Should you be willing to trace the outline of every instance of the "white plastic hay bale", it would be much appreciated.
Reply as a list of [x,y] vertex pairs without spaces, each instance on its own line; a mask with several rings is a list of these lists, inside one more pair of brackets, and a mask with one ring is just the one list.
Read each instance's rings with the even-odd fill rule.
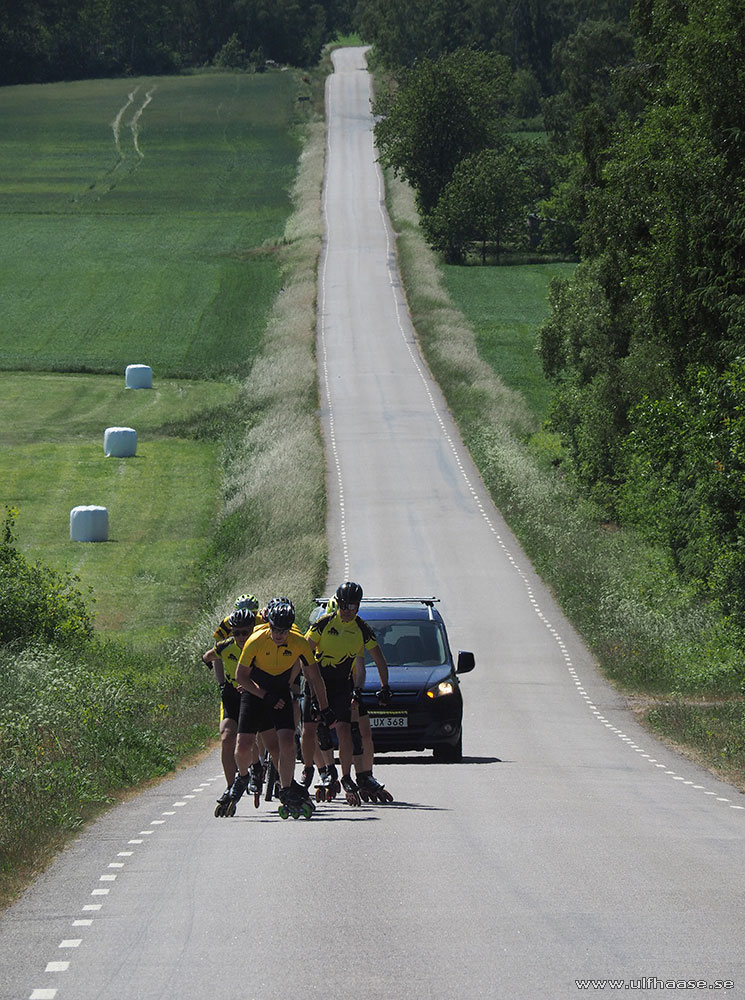
[[90,505],[88,506],[79,506],[72,509],[70,513],[70,537],[72,541],[89,542],[108,541],[108,511],[106,507]]
[[104,452],[107,457],[131,457],[136,455],[137,445],[137,432],[133,428],[127,427],[110,427],[105,430],[104,437]]
[[125,376],[125,387],[135,389],[152,389],[152,367],[142,364],[131,364],[126,367]]

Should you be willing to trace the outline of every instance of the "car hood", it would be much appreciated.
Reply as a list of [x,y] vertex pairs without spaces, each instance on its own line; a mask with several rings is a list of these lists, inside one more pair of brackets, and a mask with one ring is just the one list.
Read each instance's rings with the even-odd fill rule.
[[[392,691],[403,690],[422,689],[433,686],[442,681],[452,677],[452,671],[447,663],[433,666],[389,667],[389,685]],[[377,691],[380,687],[380,681],[376,670],[373,666],[367,668],[364,692],[369,693]]]

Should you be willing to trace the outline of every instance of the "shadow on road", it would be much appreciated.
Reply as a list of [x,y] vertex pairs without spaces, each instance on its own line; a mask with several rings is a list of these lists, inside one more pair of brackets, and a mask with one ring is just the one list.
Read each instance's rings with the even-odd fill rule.
[[375,766],[388,764],[426,766],[445,766],[450,767],[466,765],[476,765],[502,763],[502,759],[495,757],[464,756],[460,762],[447,763],[435,760],[433,756],[401,756],[387,755],[375,757]]

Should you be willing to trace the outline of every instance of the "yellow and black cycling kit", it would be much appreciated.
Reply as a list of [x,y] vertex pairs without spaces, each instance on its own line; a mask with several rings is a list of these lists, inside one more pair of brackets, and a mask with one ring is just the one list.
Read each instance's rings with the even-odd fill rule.
[[241,651],[241,647],[236,643],[231,635],[227,638],[219,641],[215,644],[215,651],[222,661],[225,679],[235,685],[235,674]]
[[306,638],[316,646],[315,656],[324,676],[332,673],[347,677],[351,674],[356,657],[364,654],[365,649],[371,649],[379,644],[372,628],[359,615],[349,622],[343,622],[337,613],[323,615],[311,626],[306,634]]
[[271,637],[269,625],[254,630],[242,649],[239,662],[244,665],[251,668],[251,679],[263,687],[263,679],[268,679],[272,689],[276,689],[277,684],[289,684],[291,670],[298,658],[302,658],[303,662],[310,664],[313,660],[313,654],[307,639],[298,631],[292,630],[283,644],[278,646]]

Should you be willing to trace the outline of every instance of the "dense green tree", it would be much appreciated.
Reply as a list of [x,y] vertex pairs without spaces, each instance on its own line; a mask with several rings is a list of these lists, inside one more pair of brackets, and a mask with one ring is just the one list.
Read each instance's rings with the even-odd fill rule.
[[503,127],[503,114],[508,102],[510,74],[506,58],[470,50],[459,50],[434,60],[422,59],[407,73],[395,94],[377,101],[375,111],[382,116],[375,126],[375,136],[382,164],[392,168],[415,188],[418,205],[424,214],[432,211],[458,163],[469,155],[494,146]]
[[464,159],[456,166],[451,179],[444,189],[434,209],[422,220],[429,243],[453,263],[462,261],[469,246],[475,243],[479,246],[482,262],[485,263],[488,250],[493,253],[497,262],[507,243],[513,247],[525,242],[530,189],[529,181],[521,166],[521,162],[514,149],[501,152],[495,149],[488,149]]
[[[742,0],[642,0],[635,16],[641,32],[640,59],[647,105],[638,117],[622,116],[596,164],[588,199],[589,212],[582,238],[584,264],[571,284],[555,294],[552,316],[542,333],[541,349],[547,373],[558,383],[555,422],[570,445],[574,472],[587,489],[603,501],[609,514],[633,521],[673,550],[683,575],[707,589],[745,622],[745,581],[743,515],[745,504],[740,452],[732,446],[732,427],[742,428],[742,373],[739,360],[745,353],[745,183],[742,172],[745,137],[745,14]],[[602,456],[585,443],[600,436],[605,443]]]
[[0,84],[79,78],[95,75],[134,73],[167,73],[212,62],[234,35],[245,51],[262,53],[265,58],[295,65],[315,64],[323,46],[340,30],[348,30],[351,24],[351,4],[343,0],[318,0],[308,3],[298,0],[172,0],[166,5],[154,0],[31,0],[7,0],[0,8]]
[[360,29],[364,37],[374,41],[376,55],[385,65],[399,70],[412,67],[421,58],[434,59],[460,48],[470,47],[481,50],[506,53],[509,49],[507,22],[508,0],[361,0],[358,7]]
[[93,635],[93,621],[83,596],[78,588],[79,578],[69,573],[60,573],[40,563],[31,564],[17,549],[14,528],[18,511],[14,508],[7,508],[3,525],[0,529],[0,591],[3,596],[0,606],[0,644],[13,643],[23,646],[36,640],[48,643],[71,643],[84,641]]

